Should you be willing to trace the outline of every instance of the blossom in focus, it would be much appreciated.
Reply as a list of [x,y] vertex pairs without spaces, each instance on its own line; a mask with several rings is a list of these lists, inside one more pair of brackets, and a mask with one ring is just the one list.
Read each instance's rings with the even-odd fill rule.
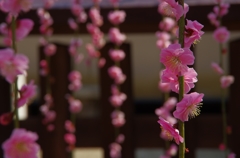
[[36,85],[34,85],[34,81],[32,81],[27,85],[22,86],[22,88],[20,90],[20,97],[17,101],[18,103],[18,107],[20,107],[27,103],[29,99],[30,99],[36,95]]
[[219,75],[223,75],[224,71],[217,63],[213,62],[212,61],[211,66],[215,72],[219,74]]
[[14,55],[14,50],[10,48],[8,48],[0,50],[0,71],[2,76],[4,76],[9,83],[13,83],[15,80],[17,76],[18,75],[27,73],[26,72],[27,67],[28,69],[28,59],[25,55],[19,54]]
[[4,157],[7,158],[36,158],[38,157],[37,154],[39,152],[40,148],[36,141],[38,139],[38,135],[37,134],[33,132],[27,131],[25,129],[17,128],[15,129],[14,129],[9,139],[5,141],[2,145],[2,148],[4,152]]
[[8,12],[14,16],[16,16],[21,12],[19,11],[23,11],[26,12],[30,10],[32,6],[32,0],[3,0],[2,3],[2,9],[4,12]]
[[[177,94],[179,91],[179,87],[178,76],[174,73],[168,69],[164,69],[161,78],[163,83],[169,83],[172,91],[176,92]],[[182,74],[182,75],[184,79],[184,93],[188,93],[191,89],[192,87],[193,89],[195,85],[193,84],[197,82],[197,77],[196,79],[197,74],[195,70],[192,68],[187,68],[187,71]]]
[[224,43],[228,41],[230,34],[226,27],[220,27],[218,28],[214,31],[213,36],[216,41],[220,43]]
[[115,25],[119,25],[119,24],[124,22],[126,15],[125,11],[117,10],[113,11],[112,11],[108,14],[108,18],[111,23]]
[[195,57],[194,56],[192,51],[188,48],[181,48],[181,45],[179,44],[172,44],[168,47],[163,49],[162,50],[160,54],[160,62],[162,62],[166,68],[170,70],[174,73],[177,74],[182,73],[187,71],[188,67],[187,65],[193,65]]
[[234,80],[234,76],[230,75],[226,76],[222,76],[220,79],[222,89],[223,88],[228,88],[232,83],[233,85],[235,78]]
[[187,20],[187,25],[185,25],[185,30],[184,47],[189,47],[187,48],[191,47],[192,43],[196,43],[196,41],[200,40],[202,35],[204,34],[204,32],[200,30],[203,28],[203,25],[196,21],[197,20],[191,21],[192,20]]
[[182,122],[187,121],[189,117],[192,118],[199,115],[200,113],[200,107],[199,105],[203,98],[204,94],[195,92],[189,94],[185,94],[182,100],[176,105],[176,109],[173,113],[174,117],[181,120]]
[[170,123],[163,119],[164,118],[159,117],[158,123],[160,124],[162,130],[161,135],[161,137],[167,138],[169,140],[173,140],[173,138],[178,145],[181,141],[182,144],[184,140],[179,134],[179,131],[173,127]]

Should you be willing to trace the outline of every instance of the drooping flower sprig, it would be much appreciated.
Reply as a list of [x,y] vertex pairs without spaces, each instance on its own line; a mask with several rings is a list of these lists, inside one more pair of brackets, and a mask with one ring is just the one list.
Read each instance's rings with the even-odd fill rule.
[[42,36],[40,37],[39,41],[41,46],[43,47],[43,51],[45,55],[45,59],[40,60],[40,75],[42,75],[46,80],[46,93],[44,97],[44,101],[45,101],[43,105],[41,105],[40,110],[43,116],[42,124],[46,125],[46,129],[49,131],[53,131],[55,128],[54,123],[57,113],[52,109],[54,105],[54,99],[53,101],[51,86],[53,82],[53,78],[51,75],[50,62],[51,64],[51,57],[56,54],[57,49],[56,45],[52,43],[51,43],[49,38],[53,35],[53,30],[51,26],[54,22],[51,16],[47,10],[51,8],[54,4],[55,0],[47,0],[43,1],[44,5],[43,8],[38,8],[37,10],[37,14],[40,20],[40,26],[39,30]]
[[0,50],[0,74],[11,84],[12,90],[12,94],[13,95],[9,94],[12,101],[13,110],[0,116],[1,124],[4,125],[8,125],[14,118],[14,124],[15,128],[12,133],[9,139],[8,139],[1,145],[4,152],[4,157],[15,157],[24,158],[28,157],[37,158],[37,153],[39,152],[40,148],[36,141],[38,138],[37,134],[33,132],[30,132],[20,128],[18,113],[18,108],[28,103],[30,99],[34,97],[36,93],[36,86],[32,81],[28,84],[23,85],[19,90],[18,83],[18,75],[27,75],[27,72],[29,60],[25,55],[18,53],[16,42],[26,37],[31,30],[33,26],[33,22],[29,19],[17,20],[18,15],[21,11],[28,12],[31,8],[31,0],[3,0],[1,3],[1,10],[8,13],[7,19],[7,23],[1,23],[1,32],[4,36],[4,42],[7,46],[11,46],[11,48],[7,48]]
[[[76,142],[76,138],[75,134],[76,130],[76,125],[77,117],[78,113],[82,110],[82,102],[78,99],[74,98],[74,94],[81,89],[82,85],[82,77],[81,73],[77,70],[73,70],[69,73],[68,77],[69,83],[68,88],[70,92],[69,94],[66,94],[66,98],[68,101],[69,105],[70,119],[69,119],[65,121],[65,126],[66,134],[64,135],[64,139],[67,145],[66,151],[68,152],[70,157],[72,157],[72,151],[74,150]],[[84,57],[83,53],[79,53],[79,49],[83,44],[82,40],[79,36],[81,23],[85,23],[87,19],[87,15],[83,7],[82,6],[81,0],[74,0],[72,1],[71,2],[71,11],[74,17],[68,19],[68,23],[70,28],[74,31],[74,35],[75,37],[71,39],[70,45],[68,50],[71,56],[74,61],[74,67],[82,62]]]
[[100,28],[103,24],[103,19],[100,13],[100,5],[99,5],[102,0],[93,0],[94,5],[89,11],[89,16],[92,22],[87,24],[87,29],[90,34],[91,34],[92,42],[87,44],[86,47],[86,49],[90,58],[97,58],[98,60],[98,65],[100,68],[104,66],[106,61],[105,62],[105,58],[101,57],[101,54],[99,50],[105,45],[104,33],[100,30]]
[[116,63],[108,69],[108,73],[111,79],[112,78],[114,82],[115,83],[111,86],[111,90],[112,96],[110,96],[109,100],[112,106],[116,109],[111,113],[112,123],[115,129],[115,140],[114,142],[110,144],[109,149],[110,147],[110,157],[113,158],[117,158],[121,157],[121,152],[122,148],[121,145],[125,139],[123,134],[121,134],[120,129],[125,123],[126,122],[125,117],[125,115],[123,111],[121,111],[121,107],[123,103],[127,98],[126,94],[122,92],[121,92],[120,88],[121,86],[120,85],[125,81],[126,77],[126,76],[122,71],[120,67],[120,63],[125,57],[125,53],[124,51],[120,49],[120,47],[126,39],[126,35],[120,32],[119,25],[124,22],[126,15],[125,11],[121,10],[119,10],[119,0],[110,0],[111,3],[115,9],[114,10],[109,12],[108,16],[108,20],[115,26],[111,28],[110,28],[108,36],[110,41],[114,44],[116,44],[114,48],[109,50],[109,55],[111,59]]
[[[228,143],[227,138],[228,132],[228,128],[230,128],[231,127],[227,125],[227,118],[225,97],[225,91],[234,81],[234,76],[226,74],[226,70],[224,70],[224,58],[227,52],[227,50],[225,44],[229,40],[230,34],[229,30],[224,26],[222,24],[222,17],[228,13],[228,10],[230,5],[222,0],[216,0],[216,6],[214,6],[213,10],[214,11],[208,14],[208,20],[209,18],[211,24],[215,26],[216,29],[213,33],[213,37],[219,44],[220,51],[219,52],[219,61],[218,63],[214,62],[211,63],[211,66],[215,72],[219,75],[220,75],[221,98],[222,119],[223,123],[223,142],[219,145],[219,149],[225,151],[225,157],[227,157],[228,153]],[[228,154],[233,156],[233,153]]]
[[[176,109],[173,113],[173,116],[178,119],[178,129],[174,128],[173,124],[161,117],[160,117],[158,122],[161,125],[162,131],[170,140],[174,139],[177,144],[179,144],[179,158],[184,158],[185,156],[186,147],[184,139],[185,139],[185,128],[184,122],[200,114],[200,103],[204,95],[205,94],[194,92],[187,94],[195,85],[193,84],[197,82],[197,72],[192,68],[187,67],[194,64],[194,60],[195,58],[190,48],[192,44],[196,44],[200,39],[203,33],[204,32],[200,30],[204,27],[199,23],[197,21],[185,20],[185,17],[189,9],[188,5],[184,3],[184,0],[178,0],[177,2],[174,0],[161,0],[160,3],[162,12],[165,16],[169,16],[176,19],[179,27],[177,31],[176,30],[179,44],[171,44],[166,48],[162,48],[160,55],[160,62],[167,68],[161,72],[161,83],[168,83],[172,91],[173,91],[179,94],[179,99],[176,105]],[[187,22],[185,25],[185,21]]]

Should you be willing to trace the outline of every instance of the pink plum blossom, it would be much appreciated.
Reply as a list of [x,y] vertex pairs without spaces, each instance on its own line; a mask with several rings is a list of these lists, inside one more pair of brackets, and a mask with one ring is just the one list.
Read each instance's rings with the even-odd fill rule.
[[236,154],[234,153],[230,153],[227,158],[236,158]]
[[86,44],[86,49],[88,53],[89,56],[93,58],[96,58],[100,57],[100,52],[95,49],[93,45],[89,43],[90,44]]
[[115,143],[111,143],[109,147],[110,149],[110,157],[113,158],[121,158],[121,152],[122,148],[120,144],[113,142]]
[[235,78],[234,80],[234,76],[230,75],[226,76],[222,76],[220,79],[222,89],[223,88],[228,88],[232,83],[233,85]]
[[13,83],[18,75],[22,74],[26,74],[26,70],[28,67],[28,58],[24,55],[20,54],[16,54],[15,56],[13,49],[8,48],[0,50],[0,71],[2,76],[4,76],[9,83]]
[[21,40],[27,36],[30,32],[32,29],[34,25],[34,22],[30,19],[22,19],[17,21],[16,34],[16,38],[17,40]]
[[3,11],[11,13],[13,16],[17,16],[20,12],[21,11],[22,11],[26,12],[30,10],[32,6],[32,0],[3,0],[2,5],[2,9]]
[[104,58],[100,58],[98,62],[98,67],[100,68],[104,67],[104,66],[106,63],[106,59]]
[[116,11],[112,11],[108,14],[108,18],[111,23],[115,25],[119,25],[120,23],[124,22],[126,15],[125,11],[119,10],[114,10]]
[[113,94],[109,99],[110,102],[112,106],[116,107],[120,107],[127,98],[126,94],[122,93],[118,93],[120,94]]
[[0,124],[3,125],[7,125],[12,122],[13,118],[13,115],[15,115],[11,112],[7,112],[9,113],[5,113],[1,115],[0,116]]
[[159,123],[162,129],[161,136],[163,138],[167,138],[165,139],[170,140],[174,139],[177,144],[181,143],[179,142],[183,143],[184,139],[179,135],[179,131],[173,127],[170,123],[163,119],[164,118],[159,117],[158,123]]
[[124,82],[126,78],[126,77],[123,73],[121,69],[122,68],[120,68],[116,66],[113,66],[109,68],[108,71],[109,76],[113,79],[114,79],[115,83],[120,84]]
[[212,61],[211,66],[216,73],[220,75],[223,75],[224,71],[217,63],[213,62]]
[[15,129],[14,129],[9,139],[6,140],[2,145],[2,147],[4,151],[4,157],[7,158],[37,158],[37,153],[39,152],[40,148],[40,147],[36,142],[37,138],[38,140],[38,136],[37,134],[33,132],[27,131],[25,129],[17,128]]
[[182,122],[187,121],[188,121],[189,116],[191,118],[199,115],[200,113],[200,107],[199,105],[203,98],[204,94],[195,92],[189,94],[185,94],[182,100],[176,105],[176,109],[173,113],[174,117],[180,119]]
[[162,30],[166,31],[170,31],[175,27],[176,23],[177,22],[173,19],[169,17],[165,17],[159,24],[159,28]]
[[45,55],[50,56],[54,55],[56,53],[57,49],[56,45],[51,43],[49,44],[44,47],[44,51]]
[[195,20],[196,21],[187,20],[187,25],[185,27],[185,37],[184,41],[185,39],[184,47],[191,47],[192,42],[193,43],[196,43],[196,41],[200,40],[202,35],[204,34],[204,32],[200,30],[203,28],[203,25],[199,23]]
[[167,151],[166,150],[167,155],[172,156],[170,157],[176,156],[176,155],[178,151],[178,146],[174,144],[172,144]]
[[123,60],[125,58],[125,54],[123,50],[115,49],[111,49],[109,52],[109,54],[112,60],[116,62]]
[[71,29],[73,30],[77,30],[78,29],[78,25],[73,18],[69,18],[68,20],[68,24]]
[[[163,84],[164,83],[169,83],[172,91],[176,92],[177,94],[179,91],[179,87],[178,76],[174,73],[168,69],[164,69],[166,70],[163,70],[162,76],[161,76]],[[193,84],[197,82],[197,77],[196,79],[197,74],[195,70],[192,68],[187,68],[187,71],[182,74],[182,75],[184,78],[184,93],[188,93],[191,89],[192,87],[193,89],[195,85]]]
[[230,7],[229,3],[220,3],[219,6],[215,6],[213,9],[216,15],[219,15],[217,16],[221,17],[227,14],[228,13],[229,5]]
[[68,132],[73,133],[74,133],[76,129],[75,128],[74,124],[69,120],[66,120],[65,123],[65,128]]
[[170,111],[173,110],[173,109],[176,105],[177,104],[177,100],[176,97],[172,97],[168,98],[164,103],[163,106]]
[[125,119],[125,115],[122,111],[116,110],[111,113],[112,123],[115,127],[122,127],[125,123],[126,122]]
[[44,116],[43,123],[44,124],[48,124],[46,123],[53,122],[55,120],[56,116],[56,112],[52,110],[47,110],[46,113],[43,113],[45,117]]
[[103,22],[103,19],[101,15],[100,14],[99,8],[98,10],[96,7],[92,7],[94,8],[91,8],[89,12],[89,16],[91,19],[93,24],[97,26],[102,26]]
[[214,31],[213,36],[216,41],[220,43],[224,43],[228,41],[230,34],[226,27],[220,27],[218,28]]
[[126,36],[123,34],[122,34],[118,28],[111,28],[109,32],[109,37],[110,41],[118,45],[120,45],[126,40]]
[[116,139],[116,142],[120,144],[124,142],[125,138],[126,137],[122,134],[119,134]]
[[159,88],[162,92],[167,93],[171,91],[171,88],[169,83],[164,83],[161,81],[159,81]]
[[214,13],[212,12],[207,15],[209,16],[207,16],[210,21],[210,23],[216,27],[219,27],[220,23],[217,18],[217,15]]
[[66,143],[71,145],[75,145],[76,141],[76,138],[74,134],[70,133],[66,133],[64,136],[64,139]]
[[158,9],[159,13],[173,18],[176,18],[176,22],[177,21],[179,20],[181,16],[186,15],[187,11],[188,13],[189,8],[187,4],[184,4],[184,8],[180,5],[174,0],[162,0],[160,4],[159,3],[159,7]]
[[30,99],[36,95],[36,85],[34,85],[34,81],[32,81],[27,85],[22,86],[22,88],[20,90],[20,97],[17,101],[18,103],[18,107],[20,107],[27,103],[29,99]]
[[82,109],[82,104],[80,100],[75,99],[71,99],[70,101],[69,99],[70,106],[69,107],[69,111],[72,113],[79,113]]
[[188,68],[187,65],[193,65],[195,57],[194,56],[192,51],[188,48],[181,48],[181,45],[179,44],[172,44],[167,48],[162,49],[162,50],[160,54],[160,62],[162,62],[166,68],[170,70],[174,73],[177,74],[185,72]]

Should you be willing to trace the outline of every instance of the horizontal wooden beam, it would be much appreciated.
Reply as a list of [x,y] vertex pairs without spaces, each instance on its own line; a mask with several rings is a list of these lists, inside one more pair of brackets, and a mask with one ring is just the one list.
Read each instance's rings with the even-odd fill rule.
[[[126,20],[120,27],[122,32],[129,33],[155,33],[158,29],[158,25],[162,17],[160,15],[157,11],[157,5],[156,7],[136,8],[121,8],[126,11],[127,15]],[[73,17],[69,9],[51,9],[50,13],[54,20],[53,28],[54,30],[54,34],[71,34],[74,32],[69,29],[67,21],[68,21],[68,18]],[[210,24],[207,18],[208,13],[212,12],[213,6],[211,5],[207,6],[190,6],[190,9],[187,15],[187,19],[194,20],[198,21],[204,25],[204,31],[213,31],[214,27]],[[240,4],[236,4],[231,6],[228,14],[223,17],[223,25],[227,26],[231,30],[240,30],[240,16],[239,12]],[[19,18],[30,18],[34,20],[35,24],[32,34],[39,34],[39,19],[36,13],[36,10],[33,10],[25,14],[21,14]],[[107,15],[113,9],[105,8],[100,11],[103,16],[104,20],[104,24],[101,29],[102,29],[104,33],[107,33],[109,29],[112,25],[108,22]],[[87,33],[86,28],[86,24],[82,24],[80,27],[81,33],[83,34]],[[4,20],[5,14],[0,13],[0,19]],[[88,12],[89,9],[85,10]],[[89,23],[89,18],[88,21]]]

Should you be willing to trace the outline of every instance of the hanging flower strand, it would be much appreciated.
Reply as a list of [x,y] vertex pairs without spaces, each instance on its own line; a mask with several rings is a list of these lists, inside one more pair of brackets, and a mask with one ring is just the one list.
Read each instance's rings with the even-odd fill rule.
[[[63,138],[67,145],[66,151],[68,152],[69,156],[69,157],[73,157],[72,151],[74,150],[76,142],[76,134],[75,136],[76,128],[77,114],[81,111],[83,106],[81,101],[79,99],[75,99],[74,96],[74,92],[76,92],[80,90],[82,86],[82,77],[81,73],[77,70],[74,70],[69,73],[68,77],[69,83],[68,88],[71,92],[70,94],[66,94],[66,98],[69,104],[70,119],[66,120],[65,123],[65,128],[66,132]],[[71,11],[74,17],[75,18],[69,18],[68,21],[69,27],[74,31],[75,35],[75,37],[71,39],[70,45],[68,50],[70,54],[74,61],[74,67],[82,62],[84,55],[81,53],[79,53],[79,49],[83,44],[82,40],[79,37],[80,29],[80,25],[81,23],[85,23],[87,19],[87,15],[85,12],[80,0],[73,0],[71,4]]]
[[126,77],[126,76],[122,71],[120,67],[120,63],[125,57],[125,53],[124,51],[120,49],[120,47],[126,39],[126,35],[121,33],[119,28],[119,24],[123,23],[125,21],[126,13],[122,10],[118,10],[119,4],[119,0],[110,0],[111,3],[115,9],[114,11],[110,11],[108,15],[108,20],[115,26],[111,28],[110,28],[108,36],[110,41],[115,44],[115,48],[110,50],[109,51],[109,55],[111,59],[116,63],[108,69],[108,73],[110,77],[114,80],[114,84],[112,85],[111,90],[112,96],[110,96],[109,100],[112,106],[115,108],[111,115],[112,121],[112,123],[115,128],[115,140],[114,142],[110,144],[109,149],[110,147],[110,157],[113,158],[117,158],[121,157],[121,152],[122,148],[121,145],[125,139],[124,135],[120,133],[120,127],[122,127],[125,123],[126,122],[125,118],[125,114],[121,111],[121,107],[123,103],[127,98],[126,94],[122,93],[120,90],[120,85],[125,81]]
[[179,28],[177,31],[179,40],[179,44],[170,44],[168,47],[161,49],[160,60],[166,68],[161,74],[161,83],[168,83],[172,91],[173,91],[179,94],[179,101],[176,105],[176,109],[173,113],[173,116],[178,119],[178,129],[174,129],[172,124],[160,117],[159,124],[161,125],[163,133],[166,131],[165,133],[173,138],[178,145],[179,143],[179,158],[184,158],[186,149],[185,144],[185,131],[184,122],[188,120],[189,117],[192,118],[200,114],[199,106],[202,99],[204,95],[201,93],[192,92],[194,93],[187,94],[195,85],[193,84],[197,82],[197,72],[192,68],[187,67],[193,65],[195,58],[192,51],[190,50],[190,46],[200,40],[203,33],[201,30],[204,26],[196,21],[186,20],[187,24],[185,26],[185,16],[189,9],[187,4],[184,3],[184,0],[178,0],[178,3],[174,0],[162,0],[160,5],[161,5],[162,14],[175,18],[178,22]]
[[40,20],[40,26],[39,30],[42,35],[39,40],[40,44],[43,48],[43,49],[45,55],[45,59],[40,60],[40,75],[42,75],[46,80],[46,93],[44,97],[45,104],[41,105],[40,110],[44,118],[43,118],[42,122],[45,126],[46,124],[46,128],[48,131],[52,131],[56,128],[55,127],[53,123],[56,117],[56,112],[52,109],[54,105],[54,101],[52,95],[51,85],[53,81],[53,79],[51,75],[50,62],[51,64],[51,57],[56,54],[57,48],[55,44],[51,43],[49,39],[52,35],[53,34],[53,30],[51,26],[54,22],[51,16],[47,10],[47,9],[51,8],[54,4],[55,0],[44,0],[44,8],[38,8],[37,10],[37,14]]
[[106,61],[105,60],[105,59],[101,57],[101,54],[99,50],[105,45],[104,33],[100,30],[100,28],[103,24],[103,19],[100,13],[100,7],[99,3],[103,0],[93,0],[94,5],[89,11],[89,16],[90,18],[92,23],[88,23],[87,25],[87,29],[90,34],[91,34],[92,42],[92,43],[87,44],[86,47],[88,54],[90,58],[97,58],[98,60],[98,65],[100,68],[104,66]]
[[[217,5],[213,7],[213,12],[212,12],[208,14],[208,18],[210,21],[210,23],[216,27],[216,29],[213,33],[213,37],[219,44],[220,49],[219,54],[219,61],[218,63],[212,62],[211,66],[215,72],[219,75],[220,75],[221,97],[222,120],[223,122],[223,141],[224,142],[219,145],[219,149],[225,151],[225,157],[227,157],[228,153],[227,148],[228,150],[227,131],[228,126],[227,123],[227,118],[226,107],[224,91],[234,82],[234,76],[230,75],[226,75],[226,71],[224,69],[224,65],[223,60],[225,55],[227,51],[224,44],[229,41],[230,33],[227,28],[222,25],[222,17],[228,13],[228,10],[230,5],[227,3],[223,2],[223,0],[216,0]],[[228,154],[233,156],[233,153]]]
[[[4,125],[8,124],[12,121],[14,116],[14,124],[15,128],[12,132],[11,137],[4,142],[3,141],[2,148],[4,152],[4,157],[16,157],[23,158],[28,157],[37,158],[37,153],[39,152],[40,148],[36,141],[38,138],[37,134],[20,128],[19,121],[18,112],[18,108],[29,102],[36,94],[36,87],[32,81],[28,84],[21,87],[19,91],[18,86],[18,75],[26,75],[27,73],[29,59],[25,55],[18,53],[17,48],[16,42],[26,37],[31,30],[33,26],[33,22],[29,19],[17,20],[18,15],[21,11],[28,12],[31,8],[31,1],[29,0],[22,1],[18,0],[4,0],[1,3],[2,5],[1,9],[8,14],[6,22],[9,24],[11,23],[11,29],[7,27],[5,23],[1,24],[1,32],[4,36],[4,42],[6,46],[10,46],[13,48],[7,48],[0,50],[0,73],[13,87],[12,91],[13,95],[11,95],[13,107],[14,108],[13,112],[6,113],[0,116],[0,123]],[[16,26],[17,21],[20,25]],[[20,97],[17,96],[20,94]]]

